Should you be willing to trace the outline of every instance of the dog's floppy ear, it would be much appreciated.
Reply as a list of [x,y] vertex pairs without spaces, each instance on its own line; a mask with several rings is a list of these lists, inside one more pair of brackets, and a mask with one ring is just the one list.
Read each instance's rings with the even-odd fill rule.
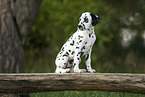
[[92,18],[92,25],[94,26],[99,22],[100,18],[96,15],[92,13],[90,13],[90,14]]

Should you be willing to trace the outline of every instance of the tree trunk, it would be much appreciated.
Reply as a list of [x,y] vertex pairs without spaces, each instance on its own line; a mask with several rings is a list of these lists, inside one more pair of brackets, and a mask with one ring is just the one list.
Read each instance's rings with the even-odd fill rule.
[[[23,72],[24,72],[24,66],[25,62],[24,58],[24,54],[22,46],[22,44],[25,42],[23,41],[29,30],[29,29],[33,22],[40,6],[42,0],[0,0],[0,73],[11,73],[18,72],[16,73]],[[13,97],[12,94],[11,97]]]
[[29,29],[33,22],[38,11],[40,7],[41,3],[42,0],[4,0],[0,0],[0,72],[24,72],[24,53],[22,47],[22,45],[29,30]]
[[12,11],[11,6],[11,2],[7,0],[0,0],[1,11],[0,18],[0,26],[1,24],[0,33],[0,72],[9,72],[7,73],[16,72],[24,72],[24,55],[20,39],[19,40],[18,30],[16,26],[16,24],[13,19]]

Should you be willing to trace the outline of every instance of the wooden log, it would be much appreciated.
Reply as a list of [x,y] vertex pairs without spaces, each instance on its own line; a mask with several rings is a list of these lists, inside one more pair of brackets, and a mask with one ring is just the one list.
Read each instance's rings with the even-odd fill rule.
[[122,92],[141,93],[145,93],[145,74],[132,74],[112,73],[83,73],[79,74],[71,73],[64,74],[46,73],[19,73],[15,74],[0,74],[0,93],[25,93],[40,92],[59,91],[71,90],[84,91],[105,91]]

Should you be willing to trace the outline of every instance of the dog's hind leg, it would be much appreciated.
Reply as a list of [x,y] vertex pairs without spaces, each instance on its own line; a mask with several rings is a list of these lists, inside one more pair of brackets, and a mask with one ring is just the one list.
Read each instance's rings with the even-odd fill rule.
[[56,66],[55,74],[56,73],[69,73],[70,71],[71,70],[66,68],[67,66],[68,61],[68,57],[64,56],[65,57],[60,57],[56,58],[55,62]]
[[65,69],[58,67],[57,67],[55,71],[55,73],[69,73],[70,71],[70,69]]

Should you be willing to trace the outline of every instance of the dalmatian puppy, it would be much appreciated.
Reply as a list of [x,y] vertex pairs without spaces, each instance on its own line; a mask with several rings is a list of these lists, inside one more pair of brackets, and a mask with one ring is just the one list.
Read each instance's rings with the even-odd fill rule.
[[60,51],[57,56],[55,61],[56,67],[55,73],[66,73],[73,72],[77,73],[86,72],[86,70],[84,69],[79,69],[79,64],[81,61],[81,57],[85,56],[86,57],[86,61],[87,71],[91,73],[97,72],[95,70],[91,68],[91,55],[92,47],[96,39],[95,33],[94,30],[94,26],[99,22],[100,18],[96,15],[89,12],[84,12],[86,13],[82,13],[81,17],[79,19],[79,23],[77,28],[78,28],[76,32],[72,35],[62,47]]

